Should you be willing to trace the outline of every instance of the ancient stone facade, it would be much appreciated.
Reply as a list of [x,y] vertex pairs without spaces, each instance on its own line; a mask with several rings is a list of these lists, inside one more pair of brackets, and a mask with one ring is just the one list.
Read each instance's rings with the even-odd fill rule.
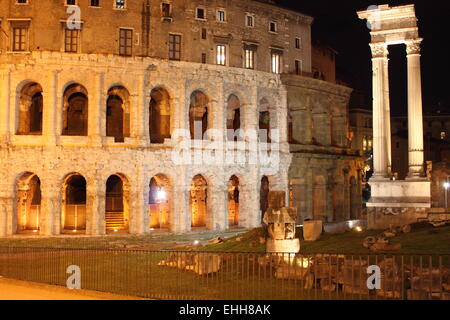
[[292,119],[291,150],[293,158],[291,167],[289,172],[292,207],[298,207],[299,221],[307,219],[321,220],[328,222],[359,218],[361,213],[362,205],[361,184],[364,161],[359,152],[351,149],[351,141],[348,135],[348,106],[351,89],[323,81],[309,78],[286,75],[282,75],[282,79],[287,88],[289,113]]
[[[3,32],[0,38],[0,236],[31,232],[49,235],[65,233],[97,235],[113,232],[144,234],[154,229],[165,229],[175,232],[187,232],[194,229],[224,230],[233,226],[251,228],[260,226],[269,190],[285,191],[303,215],[337,220],[359,215],[358,156],[347,149],[347,108],[349,89],[296,75],[279,75],[298,72],[299,64],[307,72],[311,71],[310,26],[313,18],[259,1],[100,1],[97,7],[91,1],[77,0],[81,16],[74,18],[66,13],[68,1],[26,1],[20,5],[12,0],[0,2],[0,21]],[[271,130],[268,142],[258,141],[258,149],[269,150],[269,158],[275,157],[276,169],[261,162],[204,163],[204,156],[232,150],[247,160],[252,152],[249,137],[231,146],[213,143],[229,141],[227,129],[242,130],[246,133]],[[187,131],[191,162],[180,161],[179,147],[183,137],[176,133],[182,130]],[[295,161],[289,172],[293,156],[289,152],[289,123],[294,124],[292,145]],[[212,128],[221,133],[220,137],[208,134]],[[344,187],[342,197],[333,191],[340,192],[340,182]],[[79,25],[80,29],[67,28],[71,24]],[[298,110],[307,110],[307,118]]]

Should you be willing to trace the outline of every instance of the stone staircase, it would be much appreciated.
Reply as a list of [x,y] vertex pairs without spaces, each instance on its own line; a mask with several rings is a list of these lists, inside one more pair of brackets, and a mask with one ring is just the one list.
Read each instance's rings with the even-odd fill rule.
[[109,230],[119,230],[124,229],[125,223],[124,219],[123,214],[122,212],[106,212],[105,218],[106,220],[106,229]]

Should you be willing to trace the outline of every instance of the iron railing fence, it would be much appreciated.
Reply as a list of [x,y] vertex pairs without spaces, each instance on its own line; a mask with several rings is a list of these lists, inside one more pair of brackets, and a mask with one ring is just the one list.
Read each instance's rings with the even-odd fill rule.
[[[450,255],[354,255],[320,254],[309,255],[295,254],[231,253],[191,252],[100,249],[73,249],[0,247],[0,275],[6,278],[65,286],[70,275],[67,271],[68,267],[74,265],[81,268],[81,288],[85,289],[154,299],[181,300],[282,300],[329,299],[333,300],[354,299],[368,300],[377,299],[437,299],[448,300],[450,296]],[[367,285],[369,266],[378,266],[381,273],[381,289],[370,290]]]

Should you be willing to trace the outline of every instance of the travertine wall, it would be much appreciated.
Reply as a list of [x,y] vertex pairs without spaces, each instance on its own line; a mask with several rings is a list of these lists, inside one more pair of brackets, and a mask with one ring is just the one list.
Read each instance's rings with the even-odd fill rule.
[[[53,52],[34,52],[29,56],[1,55],[0,84],[1,91],[0,136],[1,143],[0,192],[0,235],[15,234],[17,225],[16,186],[18,178],[25,172],[35,173],[41,181],[42,203],[41,234],[57,234],[61,232],[62,193],[64,180],[71,173],[80,173],[87,180],[87,234],[105,234],[105,192],[107,177],[118,173],[129,182],[130,232],[140,234],[147,232],[149,223],[148,206],[149,182],[154,175],[163,174],[170,180],[170,229],[177,232],[188,232],[191,227],[189,197],[192,177],[201,173],[207,182],[208,209],[207,228],[221,230],[228,228],[227,206],[228,200],[228,181],[233,174],[239,178],[240,192],[239,225],[248,228],[260,225],[259,198],[259,187],[262,176],[268,175],[273,190],[287,190],[290,158],[287,140],[287,123],[286,92],[278,75],[235,68],[225,70],[221,67],[181,62],[171,62],[147,58],[126,58],[104,55],[73,55]],[[165,87],[171,95],[171,116],[172,128],[189,128],[188,110],[190,94],[196,90],[201,90],[210,97],[211,127],[222,130],[226,129],[226,108],[229,95],[234,94],[240,99],[242,107],[241,128],[258,130],[258,104],[263,98],[270,102],[272,113],[277,116],[273,126],[280,129],[281,151],[280,170],[274,174],[257,165],[175,165],[171,156],[173,140],[166,140],[164,144],[150,144],[148,117],[151,90],[156,87]],[[86,88],[89,98],[89,120],[88,137],[62,136],[62,109],[64,88],[73,83],[79,83]],[[117,85],[124,86],[131,95],[130,114],[131,121],[130,136],[124,143],[116,143],[113,137],[106,137],[106,103],[108,88]],[[43,89],[43,135],[17,135],[19,102],[18,97],[21,87],[32,81],[39,83]]]
[[287,86],[288,98],[288,108],[293,120],[292,127],[292,137],[294,141],[290,148],[293,158],[289,173],[291,196],[293,205],[298,208],[300,221],[307,219],[320,219],[329,222],[360,218],[362,206],[361,185],[362,178],[363,160],[358,152],[352,150],[347,136],[349,123],[348,118],[348,106],[351,89],[319,80],[301,77],[282,75],[282,81]]

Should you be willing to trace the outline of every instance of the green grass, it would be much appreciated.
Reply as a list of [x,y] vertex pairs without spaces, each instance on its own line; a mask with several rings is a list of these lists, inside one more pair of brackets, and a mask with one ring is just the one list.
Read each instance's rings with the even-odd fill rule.
[[[399,235],[391,240],[397,242],[401,243],[402,247],[400,251],[394,252],[400,254],[450,254],[450,226],[435,228],[431,226],[426,226],[415,229],[409,233]],[[309,242],[301,241],[301,248],[300,253],[304,254],[327,253],[352,254],[374,254],[374,252],[361,246],[363,241],[367,236],[374,236],[382,233],[379,231],[370,230],[362,232],[349,232],[342,234],[323,234],[319,240],[314,242]],[[254,229],[242,235],[227,239],[224,243],[204,246],[196,250],[203,251],[228,252],[265,252],[265,245],[259,243],[259,238],[263,236],[262,229]],[[300,227],[297,234],[302,240],[302,231]],[[242,241],[235,241],[239,236]],[[379,252],[382,253],[390,253],[388,252]]]

